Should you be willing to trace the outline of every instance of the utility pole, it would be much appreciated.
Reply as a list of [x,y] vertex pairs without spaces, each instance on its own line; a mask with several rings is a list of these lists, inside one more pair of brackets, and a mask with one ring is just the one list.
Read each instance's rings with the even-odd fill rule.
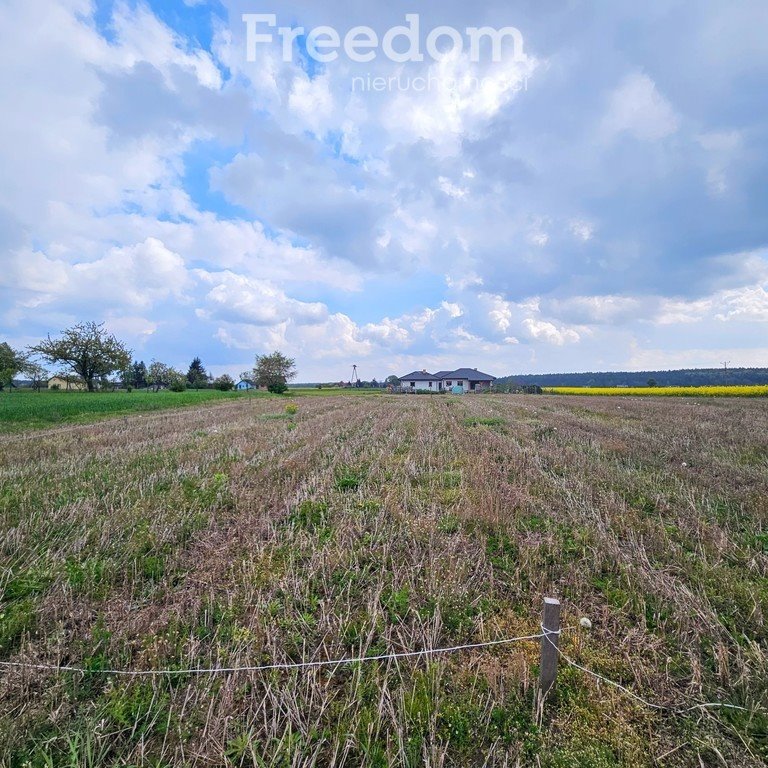
[[726,386],[728,382],[728,366],[730,362],[731,361],[725,361],[723,362],[724,370],[724,382]]

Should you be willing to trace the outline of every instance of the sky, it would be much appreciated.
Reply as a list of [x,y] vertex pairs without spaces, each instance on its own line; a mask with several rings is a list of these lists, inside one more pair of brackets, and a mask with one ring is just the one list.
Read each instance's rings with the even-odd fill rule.
[[[337,0],[3,0],[0,4],[0,339],[21,348],[82,320],[101,320],[143,360],[157,359],[185,370],[195,355],[216,375],[252,368],[254,356],[278,349],[296,359],[300,381],[347,380],[355,363],[363,379],[414,371],[475,367],[498,376],[519,373],[768,365],[768,4],[764,2],[609,2],[605,0],[381,2]],[[331,27],[343,38],[356,25],[371,27],[381,40],[372,62],[354,62],[342,48],[333,62],[312,58],[312,36],[299,33],[286,56],[277,29],[249,55],[245,14],[274,14],[279,27]],[[392,61],[381,43],[388,30],[406,24],[406,14],[418,14],[421,61]],[[488,45],[472,58],[468,27],[517,28],[523,51],[507,40],[497,61]],[[429,52],[427,36],[440,26],[458,30],[459,42],[443,34]]]

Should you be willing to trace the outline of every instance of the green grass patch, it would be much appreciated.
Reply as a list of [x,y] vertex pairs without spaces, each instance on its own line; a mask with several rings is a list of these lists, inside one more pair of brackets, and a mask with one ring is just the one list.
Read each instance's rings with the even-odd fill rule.
[[270,396],[265,394],[225,393],[215,390],[190,390],[179,393],[165,391],[156,393],[144,391],[124,392],[72,392],[47,390],[38,393],[30,391],[14,392],[0,392],[0,434],[52,427],[67,424],[80,424],[89,423],[116,416],[124,416],[256,396]]
[[366,479],[367,473],[364,467],[343,464],[337,467],[334,476],[334,484],[337,489],[343,491],[350,491],[358,489]]
[[503,427],[506,423],[505,419],[498,417],[466,417],[462,422],[465,427],[474,427],[483,426],[493,428],[498,428]]

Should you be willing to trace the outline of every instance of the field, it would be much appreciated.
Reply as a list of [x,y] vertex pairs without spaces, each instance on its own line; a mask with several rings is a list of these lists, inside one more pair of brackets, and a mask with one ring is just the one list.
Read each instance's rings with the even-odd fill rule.
[[217,400],[248,396],[261,396],[261,393],[243,393],[235,392],[225,393],[215,390],[190,390],[179,393],[164,391],[159,392],[139,391],[127,392],[123,391],[90,393],[84,392],[40,391],[23,390],[15,392],[0,392],[0,433],[17,432],[27,429],[48,427],[61,424],[81,424],[121,415],[128,415],[200,404]]
[[[88,424],[102,419],[189,406],[237,398],[272,397],[269,393],[262,391],[236,392],[225,392],[210,389],[206,390],[189,390],[179,393],[167,391],[154,392],[148,391],[84,392],[40,391],[23,390],[11,393],[0,391],[0,434],[70,424]],[[310,396],[327,396],[339,394],[339,390],[310,388],[312,389],[291,389],[287,396],[292,398]],[[346,396],[382,396],[382,390],[364,389],[350,389],[341,391]]]
[[[418,397],[299,397],[289,414],[285,399],[255,396],[3,437],[0,471],[0,662],[82,667],[85,673],[15,666],[0,667],[0,767],[55,766],[534,766],[548,768],[631,766],[763,766],[768,757],[768,409],[761,399],[630,399],[534,396]],[[194,675],[187,670],[370,656],[538,634],[543,596],[563,600],[563,650],[575,661],[674,711],[652,709],[562,661],[556,689],[541,714],[533,711],[539,643],[521,642],[434,656],[296,669]],[[168,670],[179,674],[125,677],[105,670]],[[743,709],[686,707],[721,701]],[[578,628],[581,616],[591,619],[592,630]]]
[[738,386],[724,386],[670,387],[549,387],[544,390],[552,394],[594,396],[626,396],[685,397],[768,397],[768,386],[764,385]]

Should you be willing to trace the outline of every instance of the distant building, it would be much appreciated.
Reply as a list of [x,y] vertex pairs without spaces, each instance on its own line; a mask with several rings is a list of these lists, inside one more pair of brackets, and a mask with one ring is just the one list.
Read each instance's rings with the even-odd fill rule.
[[486,391],[492,389],[496,377],[473,368],[460,368],[453,371],[439,371],[434,374],[429,374],[426,370],[416,371],[401,377],[400,382],[402,389],[407,392],[423,391],[428,392],[449,392],[457,394],[468,392]]
[[253,381],[243,379],[238,382],[235,386],[235,390],[242,391],[254,389],[257,387]]
[[60,376],[55,376],[48,380],[47,385],[47,389],[54,389],[76,391],[83,391],[87,389],[86,385],[83,381],[78,379]]

